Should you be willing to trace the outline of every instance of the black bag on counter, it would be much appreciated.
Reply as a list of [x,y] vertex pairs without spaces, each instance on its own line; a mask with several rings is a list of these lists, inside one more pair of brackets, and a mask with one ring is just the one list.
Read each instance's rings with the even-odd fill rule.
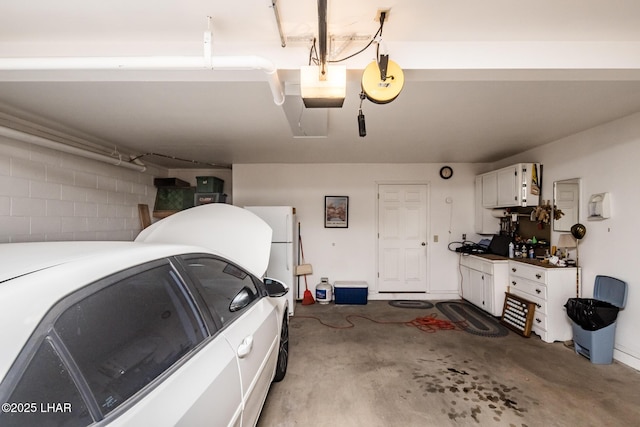
[[619,308],[607,302],[594,299],[584,298],[570,298],[565,305],[568,316],[577,324],[585,330],[592,331],[598,330],[610,325],[616,320]]
[[494,235],[489,245],[488,249],[489,253],[506,257],[508,256],[508,250],[509,244],[511,240],[509,236],[501,235]]

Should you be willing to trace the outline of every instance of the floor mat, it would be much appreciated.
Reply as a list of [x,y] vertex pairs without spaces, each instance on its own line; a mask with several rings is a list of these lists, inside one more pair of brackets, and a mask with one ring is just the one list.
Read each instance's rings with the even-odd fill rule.
[[492,317],[478,308],[470,304],[457,301],[445,301],[436,303],[436,307],[448,318],[459,327],[465,331],[471,334],[488,337],[502,337],[509,335],[509,330],[500,324],[498,320]]
[[416,300],[393,300],[388,302],[390,306],[401,308],[427,309],[433,308],[434,304],[430,302],[426,301]]

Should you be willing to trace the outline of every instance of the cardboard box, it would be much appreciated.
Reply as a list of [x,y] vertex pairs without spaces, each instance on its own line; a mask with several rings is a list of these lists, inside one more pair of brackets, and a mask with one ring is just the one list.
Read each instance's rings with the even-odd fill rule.
[[190,187],[189,183],[180,179],[173,177],[168,178],[154,178],[154,187]]
[[368,298],[368,285],[366,281],[336,281],[334,284],[334,296],[335,304],[361,304],[359,305],[367,304]]

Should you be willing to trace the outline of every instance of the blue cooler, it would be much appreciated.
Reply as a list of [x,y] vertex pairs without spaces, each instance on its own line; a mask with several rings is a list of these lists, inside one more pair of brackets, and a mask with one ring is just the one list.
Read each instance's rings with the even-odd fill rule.
[[334,284],[334,298],[335,304],[367,304],[368,294],[368,284],[364,281],[336,281]]
[[572,320],[573,337],[575,352],[586,357],[594,364],[611,364],[613,360],[613,355],[617,315],[619,310],[625,306],[627,297],[627,283],[609,276],[597,275],[595,281],[593,299],[576,298],[569,299],[566,305],[567,313]]

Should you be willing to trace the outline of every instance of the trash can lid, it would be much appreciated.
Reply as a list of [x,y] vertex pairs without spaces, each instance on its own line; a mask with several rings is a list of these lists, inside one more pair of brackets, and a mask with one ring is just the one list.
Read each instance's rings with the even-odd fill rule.
[[627,283],[618,279],[609,276],[597,275],[595,279],[594,292],[594,299],[607,302],[621,308],[625,307],[627,296]]

